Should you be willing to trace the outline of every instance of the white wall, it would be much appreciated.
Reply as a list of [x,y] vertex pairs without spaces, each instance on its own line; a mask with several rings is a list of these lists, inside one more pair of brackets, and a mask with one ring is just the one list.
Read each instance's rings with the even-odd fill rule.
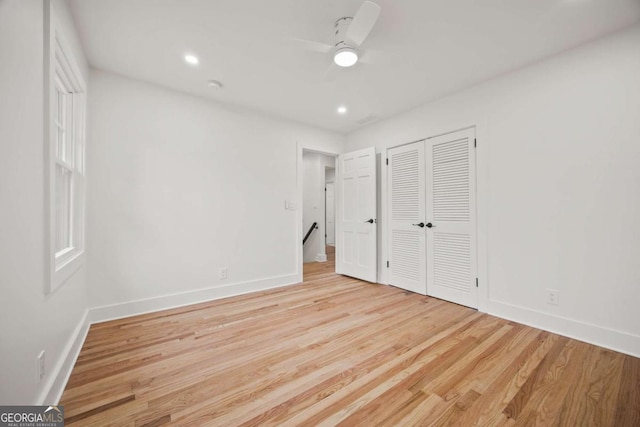
[[[325,180],[327,183],[329,182],[333,183],[335,180],[335,167],[329,167],[325,168]],[[334,162],[335,164],[335,159]]]
[[[298,226],[301,204],[296,211],[285,210],[285,200],[297,200],[297,146],[340,152],[345,138],[339,135],[229,107],[100,71],[92,71],[89,104],[89,133],[93,147],[88,156],[88,164],[91,175],[88,191],[88,259],[91,303],[96,306],[135,302],[123,308],[105,308],[100,316],[109,317],[296,282],[300,273],[298,251],[302,236]],[[228,279],[217,278],[221,267],[228,267]]]
[[[382,122],[348,135],[346,151],[374,145],[383,153],[386,148],[472,125],[477,126],[478,197],[479,209],[481,310],[486,311],[640,356],[640,265],[640,142],[640,25],[630,29]],[[554,306],[546,304],[546,292],[548,288],[560,290],[560,305]],[[386,171],[383,171],[382,200],[386,204]],[[385,258],[381,257],[382,282],[386,280]],[[382,231],[386,234],[386,219],[382,211]],[[386,254],[386,241],[383,237],[382,251]]]
[[[54,403],[55,398],[48,394],[64,361],[88,305],[85,283],[85,270],[81,269],[50,296],[45,296],[44,241],[44,181],[43,168],[44,154],[43,125],[43,36],[44,10],[42,1],[4,0],[0,2],[0,129],[0,169],[2,173],[0,184],[0,298],[0,404],[19,404]],[[86,70],[86,63],[80,50],[64,2],[56,1],[53,6],[61,19],[64,35],[74,50],[82,70]],[[38,383],[36,357],[41,350],[45,350],[47,375]]]
[[326,261],[325,230],[325,170],[326,166],[335,166],[335,158],[323,154],[305,151],[303,156],[303,237],[307,232],[313,223],[317,221],[318,229],[313,232],[305,244],[303,250],[303,256],[304,262]]

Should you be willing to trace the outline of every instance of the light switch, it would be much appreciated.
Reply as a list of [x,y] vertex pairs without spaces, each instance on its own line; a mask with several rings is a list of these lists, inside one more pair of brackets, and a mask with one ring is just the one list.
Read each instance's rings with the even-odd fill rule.
[[296,201],[290,200],[286,200],[285,203],[285,209],[294,211],[297,209],[297,205]]

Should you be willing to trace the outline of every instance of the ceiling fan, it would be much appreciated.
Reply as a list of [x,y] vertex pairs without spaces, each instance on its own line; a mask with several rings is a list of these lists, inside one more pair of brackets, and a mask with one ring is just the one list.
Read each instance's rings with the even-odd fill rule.
[[334,26],[335,43],[332,45],[305,40],[298,40],[304,43],[313,50],[325,53],[333,51],[333,59],[336,65],[343,67],[350,67],[356,64],[359,59],[359,47],[365,40],[374,26],[379,16],[381,9],[379,5],[369,0],[365,0],[353,17],[343,17],[336,20]]

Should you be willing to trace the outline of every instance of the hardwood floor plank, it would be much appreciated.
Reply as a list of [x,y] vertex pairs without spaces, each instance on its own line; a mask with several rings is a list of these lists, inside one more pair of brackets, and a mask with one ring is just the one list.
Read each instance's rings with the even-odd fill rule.
[[621,376],[615,416],[615,420],[613,425],[620,426],[640,426],[640,359],[629,356],[624,356],[624,361]]
[[[586,365],[593,368],[582,370],[580,377],[575,386],[571,388],[564,403],[559,422],[561,424],[588,425],[611,425],[612,419],[605,420],[601,419],[604,414],[602,410],[606,410],[613,394],[617,394],[619,387],[620,370],[623,365],[613,357],[614,353],[601,348],[590,347],[588,353]],[[608,411],[613,416],[615,411]],[[623,357],[620,353],[615,356]]]
[[432,424],[434,427],[439,426],[459,426],[459,420],[465,413],[470,406],[482,395],[471,388],[470,390],[460,397],[455,404],[451,405],[447,411],[443,414]]
[[468,386],[473,385],[478,378],[492,378],[495,370],[500,368],[500,365],[495,363],[496,360],[502,360],[500,356],[511,351],[520,351],[522,347],[535,337],[535,331],[518,325],[490,345],[484,348],[479,348],[466,356],[444,374],[440,376],[429,385],[427,390],[439,395],[446,401],[452,400],[469,391]]
[[[457,381],[460,369],[466,371],[472,368],[469,363],[472,363],[485,352],[489,352],[504,339],[512,336],[516,331],[509,325],[501,325],[499,324],[482,336],[477,339],[465,338],[467,345],[457,347],[451,351],[444,354],[430,366],[425,367],[407,379],[406,382],[409,389],[415,392],[422,389],[424,391],[431,392],[434,385],[436,386],[442,382]],[[444,398],[441,394],[436,391],[437,394]]]
[[143,424],[137,424],[136,422],[136,426],[147,427],[157,427],[169,424],[171,421],[171,416],[167,414],[152,420]]
[[[322,343],[317,340],[311,341],[306,340],[306,337],[314,334],[307,333],[293,340],[289,340],[288,345],[292,347],[291,352],[296,354],[300,352],[301,348],[305,346],[313,346],[316,350],[320,348]],[[370,323],[372,319],[368,318],[363,318],[357,321],[353,316],[345,326],[350,328],[357,327],[361,324]],[[352,345],[352,337],[346,337],[348,338],[343,338],[338,342],[342,342],[344,346]],[[280,357],[284,362],[291,365],[292,361],[283,356]],[[306,356],[302,356],[300,360],[313,362],[313,359],[310,359]],[[239,361],[235,359],[230,363],[235,363]],[[338,329],[334,329],[334,332],[338,332]],[[324,340],[326,343],[327,339],[325,336]],[[252,357],[256,356],[255,352]],[[336,342],[333,342],[334,346]],[[272,355],[268,356],[272,358]]]
[[81,414],[89,412],[98,408],[104,408],[100,410],[103,410],[115,401],[119,401],[136,395],[135,394],[131,385],[125,382],[114,387],[106,389],[98,390],[96,392],[82,396],[74,400],[74,405],[69,408],[65,408],[65,417],[74,417]]
[[117,400],[115,400],[85,412],[80,412],[73,416],[67,416],[65,419],[65,423],[70,425],[91,417],[98,414],[101,414],[113,408],[117,408],[122,405],[135,401],[135,396],[131,394],[127,396]]
[[[311,409],[316,412],[325,406],[334,403],[340,405],[347,401],[348,397],[343,395],[352,388],[362,390],[362,384],[373,379],[385,378],[380,374],[389,368],[389,361],[401,362],[404,354],[410,355],[410,351],[415,351],[414,345],[423,341],[422,335],[416,337],[407,337],[407,341],[401,341],[390,347],[385,347],[380,353],[374,354],[368,359],[363,360],[351,370],[341,373],[340,378],[332,379],[307,391],[310,397],[305,400],[305,394],[299,396],[284,404],[280,416],[276,416],[269,419],[266,425],[278,425],[286,420],[286,416],[298,413],[296,417],[307,417],[305,423],[314,422],[309,417],[315,413],[305,409]],[[425,336],[429,335],[433,336],[441,330],[425,331]],[[449,327],[445,324],[442,329]],[[358,353],[362,352],[358,348]],[[366,386],[371,387],[371,383]]]
[[[349,356],[349,352],[345,352],[346,349],[353,350],[357,350],[357,354],[369,354],[363,352],[367,350],[371,351],[371,345],[386,345],[385,335],[385,331],[397,331],[399,325],[405,322],[410,322],[409,317],[414,316],[417,312],[412,314],[411,311],[406,310],[401,314],[408,317],[404,319],[400,316],[398,324],[390,323],[383,329],[378,328],[369,335],[362,336],[359,341],[353,341],[353,333],[341,343],[339,341],[329,340],[324,344],[331,344],[331,347],[327,348],[329,356],[325,356],[325,359],[320,362],[312,355],[302,354],[302,359],[309,359],[314,366],[308,366],[310,361],[299,366],[295,360],[285,360],[282,369],[284,370],[290,370],[290,366],[297,366],[297,372],[300,373],[316,369],[318,364],[325,364],[336,359],[350,359],[353,364],[354,358]],[[250,384],[247,386],[254,390],[252,397],[258,397],[261,395],[259,390],[255,390],[255,385]],[[322,349],[314,345],[310,350],[316,352]],[[366,331],[367,327],[361,327],[358,335],[362,335],[362,331]],[[276,365],[270,370],[275,371],[280,365]],[[269,404],[276,404],[277,402],[272,400]],[[260,416],[261,422],[265,421],[263,416]],[[374,334],[376,339],[374,340]]]
[[[291,370],[292,365],[296,367],[295,373],[303,373],[316,370],[318,365],[327,364],[346,357],[345,349],[355,346],[360,349],[366,349],[364,341],[368,340],[375,344],[370,335],[365,335],[358,341],[353,342],[353,337],[351,336],[334,340],[327,340],[323,343],[312,343],[309,349],[313,354],[300,353],[301,349],[298,344],[291,352],[297,356],[293,357],[279,357],[282,361],[271,365],[269,369],[265,374],[277,374],[280,370],[284,373]],[[257,377],[249,378],[253,382],[247,382],[245,386],[247,390],[253,390],[251,397],[259,397],[260,393],[257,383]],[[236,392],[241,384],[237,380],[241,377],[240,373],[229,375],[229,381],[235,382]],[[216,378],[213,383],[221,384],[221,378]],[[194,396],[193,392],[189,390],[183,390],[192,397]],[[158,405],[160,401],[153,401],[152,406]],[[278,381],[286,381],[286,377],[282,377]],[[193,400],[190,400],[190,404],[199,403]],[[397,327],[397,325],[389,325],[389,328]],[[320,352],[324,348],[331,351]],[[323,355],[321,360],[317,355]],[[206,404],[211,404],[210,399]]]
[[542,385],[549,370],[568,342],[569,338],[559,338],[554,344],[547,354],[546,353],[541,363],[537,365],[527,380],[504,409],[503,413],[509,418],[517,419],[522,410],[531,398],[534,392]]
[[[446,370],[478,344],[478,340],[469,336],[461,340],[446,338],[435,345],[427,352],[419,353],[409,366],[402,366],[390,379],[388,372],[383,378],[389,378],[362,396],[361,393],[368,388],[364,387],[355,391],[353,395],[360,396],[350,404],[342,409],[338,410],[319,425],[337,425],[341,423],[348,425],[355,425],[359,423],[367,423],[368,419],[372,414],[367,410],[377,406],[387,393],[393,393],[394,388],[406,388],[415,393],[421,391],[423,385]],[[485,333],[489,336],[495,331],[491,330]],[[348,401],[343,401],[339,403],[344,405]],[[495,329],[501,330],[498,324]],[[507,333],[503,329],[500,333]]]
[[461,306],[387,286],[375,285],[335,274],[333,260],[305,265],[305,283],[92,325],[61,400],[67,416],[67,425],[198,426],[378,425],[382,426],[447,425],[577,425],[640,426],[640,359],[483,314]]
[[529,347],[539,334],[539,331],[523,327],[514,329],[470,361],[461,361],[450,369],[456,373],[453,377],[445,375],[441,376],[426,389],[442,397],[444,402],[448,402],[448,408],[438,417],[432,415],[432,425],[456,425],[458,421],[473,404],[488,389],[484,385],[488,379],[495,379],[507,367],[495,362],[503,359],[505,355],[513,353],[519,354]]
[[370,392],[374,395],[378,394],[386,388],[383,383],[393,384],[401,380],[411,372],[418,369],[455,345],[459,341],[448,339],[449,335],[469,327],[473,321],[483,316],[478,313],[458,320],[456,324],[447,328],[397,357],[386,362],[363,377],[358,379],[346,387],[341,389],[322,400],[312,407],[297,414],[287,421],[294,425],[316,425],[332,415],[340,412],[349,411],[354,401],[362,397],[366,397],[366,393]]
[[515,358],[512,363],[506,365],[501,374],[493,378],[484,379],[485,384],[477,388],[483,390],[480,397],[471,405],[459,419],[459,425],[468,425],[489,426],[506,421],[507,418],[503,411],[519,391],[547,354],[559,336],[538,331],[537,339],[534,341]]
[[589,345],[575,340],[570,340],[547,372],[541,385],[533,394],[516,420],[519,425],[556,425],[566,397],[570,389],[575,386],[588,355]]
[[439,413],[436,408],[441,408],[446,404],[439,395],[429,394],[414,409],[397,422],[397,426],[421,426],[430,425],[432,422],[434,413]]

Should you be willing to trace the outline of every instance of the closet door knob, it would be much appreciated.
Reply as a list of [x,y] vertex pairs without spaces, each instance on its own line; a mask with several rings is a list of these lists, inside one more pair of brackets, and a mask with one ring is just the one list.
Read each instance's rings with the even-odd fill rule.
[[[422,222],[418,224],[412,224],[413,226],[417,226],[422,228],[425,227],[425,224]],[[431,225],[432,224],[428,224],[427,227],[430,227]]]

